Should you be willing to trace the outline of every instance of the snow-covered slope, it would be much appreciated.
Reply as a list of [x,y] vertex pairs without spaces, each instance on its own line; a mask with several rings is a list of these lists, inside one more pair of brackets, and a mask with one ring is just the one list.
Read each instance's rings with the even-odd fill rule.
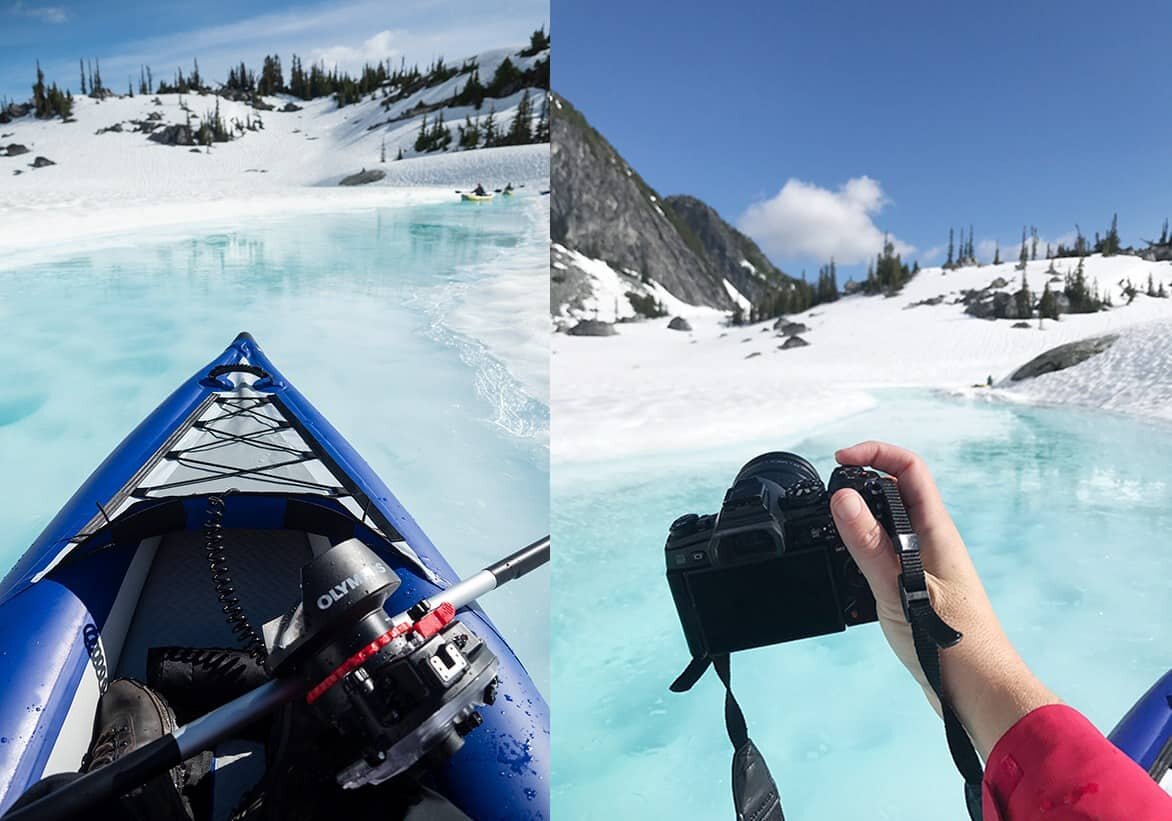
[[[853,296],[787,318],[809,327],[801,336],[810,346],[782,350],[772,322],[728,328],[722,314],[711,309],[673,305],[674,312],[688,317],[693,332],[667,330],[668,318],[619,324],[617,336],[600,338],[554,335],[552,381],[554,456],[560,460],[599,459],[639,452],[709,447],[756,438],[788,435],[872,406],[871,388],[907,386],[940,388],[985,397],[1040,402],[1065,402],[1172,419],[1172,300],[1139,296],[1128,306],[1119,283],[1129,278],[1142,290],[1149,274],[1172,289],[1172,262],[1155,263],[1128,256],[1094,257],[1084,262],[1088,281],[1110,290],[1116,307],[1096,314],[1063,315],[1062,319],[1015,329],[1013,320],[984,320],[965,315],[963,305],[953,303],[964,290],[985,288],[998,277],[1009,281],[1005,291],[1019,288],[1021,273],[1011,264],[947,270],[927,268],[892,298]],[[1008,375],[1035,356],[1057,345],[1106,332],[1122,332],[1115,348],[1076,367],[1027,382],[1009,384]],[[1050,277],[1046,260],[1028,265],[1029,286],[1038,294]],[[1055,260],[1059,275],[1075,268],[1076,259]],[[971,388],[991,376],[998,385],[992,390]],[[937,305],[910,305],[944,295]],[[620,275],[596,270],[599,280]]]
[[[436,199],[454,197],[453,189],[525,184],[534,194],[549,187],[549,144],[459,151],[454,143],[447,153],[416,155],[413,147],[422,115],[407,113],[420,106],[447,100],[468,81],[464,73],[384,107],[381,92],[339,109],[331,97],[307,102],[285,97],[264,98],[278,110],[290,100],[303,108],[300,112],[256,111],[247,104],[198,94],[150,96],[75,99],[74,122],[21,118],[0,127],[0,147],[14,143],[26,146],[30,153],[9,157],[0,152],[0,250],[13,250],[81,236],[187,223],[194,220],[243,218],[268,210],[331,210],[399,198]],[[217,101],[224,121],[261,121],[263,128],[207,150],[155,143],[129,123],[161,115],[164,124],[184,124],[190,114],[201,119],[214,111]],[[444,120],[453,132],[468,116],[481,123],[493,107],[498,128],[509,127],[523,92],[485,102],[479,112],[470,107],[442,108]],[[477,56],[481,78],[489,78],[506,55],[523,71],[550,53],[523,58],[513,49],[496,49]],[[386,171],[385,180],[357,189],[336,187],[341,178],[366,168]],[[43,156],[57,164],[41,168],[30,167],[36,156]],[[540,108],[539,92],[531,91],[534,113]],[[124,130],[97,133],[120,123]],[[385,140],[386,163],[380,162]],[[395,161],[401,148],[406,159]]]

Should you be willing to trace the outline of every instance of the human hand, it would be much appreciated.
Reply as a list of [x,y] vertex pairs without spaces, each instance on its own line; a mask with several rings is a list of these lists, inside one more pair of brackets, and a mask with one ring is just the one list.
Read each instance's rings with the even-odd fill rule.
[[[944,691],[984,759],[997,741],[1014,723],[1036,707],[1060,701],[1031,674],[1001,628],[967,550],[942,501],[927,466],[911,451],[880,442],[865,442],[838,451],[835,455],[839,464],[873,467],[893,475],[919,541],[932,605],[943,620],[964,635],[958,644],[940,652]],[[831,511],[842,539],[869,584],[876,601],[880,625],[891,648],[924,689],[935,710],[940,713],[939,704],[921,670],[915,652],[911,629],[903,615],[898,587],[900,560],[887,534],[855,491],[843,488],[831,499]]]

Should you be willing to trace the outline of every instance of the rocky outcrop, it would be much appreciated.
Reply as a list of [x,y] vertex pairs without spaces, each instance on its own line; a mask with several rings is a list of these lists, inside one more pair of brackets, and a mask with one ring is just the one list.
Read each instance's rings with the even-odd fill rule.
[[991,291],[987,288],[979,291],[966,291],[961,301],[966,305],[965,313],[974,317],[984,319],[1029,319],[1032,315],[1032,310],[1026,311],[1019,310],[1018,302],[1014,294],[1001,291]]
[[24,145],[12,143],[7,146],[6,152],[5,156],[12,157],[24,154],[29,153],[29,149]]
[[703,248],[695,239],[690,243],[677,226],[675,215],[605,139],[561,95],[554,95],[551,107],[551,167],[552,187],[557,193],[551,203],[551,240],[593,259],[603,260],[617,270],[630,269],[656,281],[677,297],[689,303],[731,309],[733,305],[719,278],[703,256]]
[[1019,381],[1036,377],[1040,375],[1069,368],[1105,351],[1117,341],[1118,335],[1114,334],[1090,338],[1058,346],[1036,357],[1015,371],[1010,377],[1010,381]]
[[195,135],[191,127],[183,124],[173,124],[152,132],[147,139],[168,146],[192,146],[196,145]]
[[695,197],[679,195],[666,197],[664,203],[683,225],[680,230],[691,232],[699,243],[714,273],[732,284],[738,291],[752,302],[759,303],[768,292],[791,284],[793,280],[773,265],[752,240],[730,225],[710,206]]
[[291,102],[287,102],[284,106],[279,109],[280,112],[287,113],[291,113],[301,111],[303,108]]
[[599,337],[612,336],[618,334],[613,324],[604,322],[597,320],[586,319],[580,321],[565,332],[569,335],[578,336],[588,336]]
[[784,350],[808,346],[810,343],[799,336],[791,336],[782,344],[778,348]]
[[669,322],[668,327],[670,329],[680,331],[691,331],[692,327],[685,317],[676,316]]
[[42,156],[37,156],[32,163],[32,168],[41,168],[56,165],[54,161]]
[[774,324],[774,328],[780,335],[789,337],[808,332],[809,328],[803,323],[790,321],[782,317]]
[[338,184],[342,186],[353,186],[369,184],[380,181],[385,178],[386,172],[380,169],[376,169],[370,170],[364,169],[358,173],[343,178]]

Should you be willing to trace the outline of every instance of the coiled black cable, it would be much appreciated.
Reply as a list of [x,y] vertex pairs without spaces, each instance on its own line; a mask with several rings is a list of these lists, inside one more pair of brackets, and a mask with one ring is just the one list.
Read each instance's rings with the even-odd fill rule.
[[267,651],[263,640],[250,623],[232,584],[227,561],[223,530],[224,500],[221,496],[212,494],[208,498],[204,526],[205,548],[215,592],[234,635],[245,651],[259,664],[264,665],[267,658]]

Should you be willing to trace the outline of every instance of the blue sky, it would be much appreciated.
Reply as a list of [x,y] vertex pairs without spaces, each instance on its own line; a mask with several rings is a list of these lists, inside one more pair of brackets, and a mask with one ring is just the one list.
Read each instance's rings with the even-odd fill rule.
[[677,0],[671,12],[652,0],[553,0],[558,43],[552,81],[662,194],[689,193],[703,198],[758,239],[771,257],[789,271],[814,270],[824,257],[863,258],[889,233],[921,263],[940,262],[950,225],[974,225],[977,242],[989,255],[993,240],[1014,256],[1023,223],[1037,226],[1044,240],[1070,236],[1077,222],[1088,236],[1106,227],[1117,210],[1124,244],[1155,238],[1165,216],[1172,214],[1172,52],[1172,3],[994,2],[964,4],[924,2],[705,2]]
[[424,64],[439,54],[452,61],[497,46],[526,43],[532,29],[549,22],[549,0],[393,0],[341,0],[337,2],[296,3],[261,0],[257,2],[157,0],[148,4],[113,0],[99,3],[68,0],[0,0],[0,94],[19,100],[28,99],[35,76],[35,60],[40,60],[48,79],[77,92],[80,82],[79,57],[99,57],[105,85],[121,92],[130,74],[137,81],[140,63],[151,64],[155,78],[170,78],[178,65],[188,72],[193,58],[199,58],[201,72],[212,79],[225,80],[228,66],[244,60],[256,68],[266,53],[280,53],[287,73],[290,53],[297,52],[306,63],[320,58],[348,67],[389,57]]

